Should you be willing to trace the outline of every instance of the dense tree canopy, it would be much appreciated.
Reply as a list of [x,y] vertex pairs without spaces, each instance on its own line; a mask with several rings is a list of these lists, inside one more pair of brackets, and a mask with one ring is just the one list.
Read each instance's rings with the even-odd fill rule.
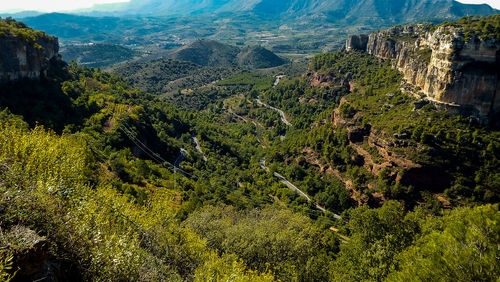
[[[500,136],[498,130],[436,109],[430,104],[417,108],[412,97],[401,91],[401,74],[387,61],[381,61],[364,53],[339,51],[315,56],[307,74],[276,77],[277,71],[210,73],[211,69],[172,61],[151,63],[153,68],[166,68],[164,84],[186,74],[201,75],[200,82],[164,98],[131,87],[127,78],[72,64],[54,62],[46,77],[39,80],[14,81],[1,85],[0,113],[0,279],[41,279],[30,272],[26,257],[34,257],[54,265],[60,280],[149,281],[373,281],[432,280],[491,281],[499,278],[499,216],[498,204]],[[2,23],[26,29],[22,24],[7,20]],[[457,23],[477,22],[474,18]]]

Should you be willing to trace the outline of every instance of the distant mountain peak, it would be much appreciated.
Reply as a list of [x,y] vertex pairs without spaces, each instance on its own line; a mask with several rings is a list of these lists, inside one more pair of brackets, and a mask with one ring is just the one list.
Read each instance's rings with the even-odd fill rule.
[[330,21],[338,21],[347,20],[361,22],[379,21],[394,22],[407,22],[419,19],[440,19],[457,18],[471,14],[486,15],[500,12],[487,5],[477,5],[465,4],[452,0],[360,0],[356,1],[348,0],[283,0],[279,1],[271,0],[142,0],[132,0],[129,4],[124,6],[121,12],[127,14],[158,15],[187,15],[207,13],[234,12],[248,12],[258,14],[270,15],[287,19],[323,15]]

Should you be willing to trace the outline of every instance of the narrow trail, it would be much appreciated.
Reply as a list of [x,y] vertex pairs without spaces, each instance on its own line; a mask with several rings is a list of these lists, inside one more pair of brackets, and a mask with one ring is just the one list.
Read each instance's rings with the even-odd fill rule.
[[192,137],[193,142],[195,143],[196,147],[195,147],[197,151],[201,154],[204,161],[207,162],[208,160],[208,159],[202,150],[199,144],[198,138],[194,135]]
[[276,79],[273,85],[273,88],[277,86],[281,80],[285,78],[287,76],[283,75],[279,75],[275,77]]
[[262,128],[265,128],[265,126],[260,123],[259,122],[252,119],[247,118],[237,114],[231,109],[228,109],[227,112],[233,115],[244,122],[249,123],[251,123]]
[[[256,99],[256,100],[258,104],[278,112],[280,115],[282,121],[285,125],[289,126],[293,126],[292,123],[287,120],[285,112],[280,109],[276,108],[265,103],[261,100],[260,101],[260,97]],[[286,77],[283,75],[278,75],[280,76],[276,76],[276,79],[273,85],[273,88],[277,86],[282,79]]]
[[270,109],[276,111],[280,114],[281,119],[284,124],[288,126],[293,126],[286,118],[286,114],[282,110],[269,105],[261,101],[260,98],[257,98],[256,100],[258,104]]
[[174,163],[174,165],[175,169],[180,171],[184,176],[185,174],[185,173],[181,167],[182,165],[183,160],[187,157],[188,153],[184,148],[181,148],[180,150],[180,154]]
[[[307,199],[308,202],[312,202],[314,203],[316,208],[321,211],[325,213],[328,211],[323,207],[313,201],[308,195],[293,184],[280,174],[276,172],[274,172],[274,176],[277,178],[284,184],[289,188],[297,193]],[[259,163],[260,163],[261,168],[268,172],[271,170],[266,166],[265,159],[261,159]],[[333,213],[332,213],[334,218],[338,220],[339,219],[341,219],[340,215]]]

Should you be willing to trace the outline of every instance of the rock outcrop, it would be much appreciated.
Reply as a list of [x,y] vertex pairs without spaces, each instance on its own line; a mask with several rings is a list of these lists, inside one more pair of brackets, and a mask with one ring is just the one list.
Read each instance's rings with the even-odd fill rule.
[[20,37],[11,35],[0,35],[0,83],[24,78],[37,79],[46,75],[51,60],[59,58],[59,46],[57,38],[49,36],[37,38],[35,42],[29,42]]
[[413,25],[411,26],[399,26],[373,33],[368,36],[351,36],[346,42],[346,50],[363,50],[372,55],[385,59],[392,59],[394,67],[402,72],[406,81],[415,87],[416,91],[412,92],[423,94],[426,99],[454,112],[475,117],[483,123],[493,122],[500,112],[500,70],[500,40],[492,38],[484,39],[474,36],[467,37],[460,28],[449,26],[441,26],[437,28],[427,25]]
[[0,230],[0,242],[5,250],[12,250],[14,255],[13,261],[14,267],[17,271],[14,277],[14,281],[81,281],[81,275],[73,265],[67,261],[58,259],[52,256],[50,252],[51,247],[49,241],[44,237],[40,236],[33,230],[21,225],[11,227],[7,233],[5,230]]
[[[359,165],[364,166],[367,171],[371,172],[374,177],[378,177],[382,170],[387,169],[390,171],[389,177],[398,183],[405,185],[411,185],[418,189],[439,190],[450,185],[450,175],[437,168],[421,164],[398,152],[402,149],[417,145],[412,145],[404,139],[394,138],[384,135],[382,131],[373,128],[368,124],[361,126],[357,123],[362,115],[356,115],[351,119],[344,119],[340,113],[340,107],[337,107],[332,113],[331,119],[335,126],[347,129],[349,144],[356,153],[360,159]],[[369,152],[362,144],[371,148],[371,152]],[[341,104],[346,103],[346,99],[342,97]],[[421,152],[425,148],[416,148]],[[357,187],[351,187],[355,190]]]
[[354,35],[352,36],[351,36],[347,39],[346,48],[347,51],[356,50],[360,50],[365,51],[367,47],[369,37],[366,35]]
[[309,85],[313,87],[323,87],[329,89],[327,88],[334,87],[343,87],[350,91],[351,87],[349,80],[344,78],[337,77],[333,75],[329,74],[320,74],[316,72],[309,72],[305,75],[309,80]]

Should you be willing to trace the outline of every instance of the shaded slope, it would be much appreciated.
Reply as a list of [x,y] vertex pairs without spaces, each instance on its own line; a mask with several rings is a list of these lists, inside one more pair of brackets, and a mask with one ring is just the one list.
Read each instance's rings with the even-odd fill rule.
[[244,49],[238,54],[237,59],[239,65],[251,68],[268,68],[277,66],[282,65],[286,63],[286,61],[278,56],[272,52],[262,47],[258,46],[252,46]]

